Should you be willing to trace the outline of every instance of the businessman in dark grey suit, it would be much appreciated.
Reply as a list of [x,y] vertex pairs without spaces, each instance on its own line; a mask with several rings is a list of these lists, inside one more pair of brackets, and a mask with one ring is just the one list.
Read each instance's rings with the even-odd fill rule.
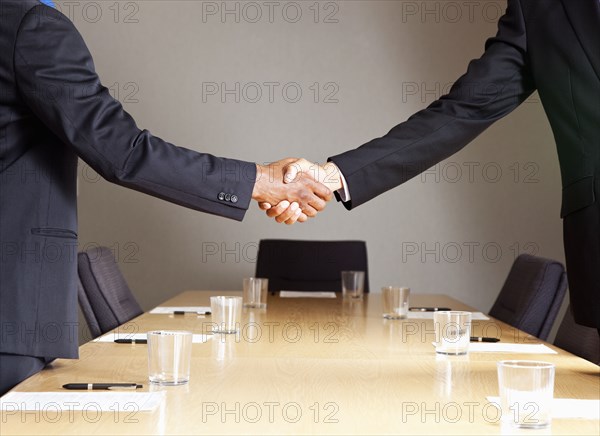
[[69,20],[59,12],[34,0],[0,0],[0,359],[0,394],[43,367],[48,360],[59,357],[76,358],[78,352],[76,278],[76,178],[77,158],[80,157],[109,181],[197,210],[239,220],[243,218],[251,199],[289,205],[289,212],[280,219],[290,224],[316,214],[333,195],[326,187],[307,177],[290,189],[282,181],[285,160],[266,166],[199,153],[172,145],[137,127],[134,121],[101,83],[94,69],[92,58],[82,38]]
[[[572,311],[577,323],[600,329],[600,71],[600,0],[509,0],[506,14],[500,19],[497,35],[487,41],[485,52],[481,58],[471,62],[467,72],[457,81],[448,94],[394,128],[386,135],[351,151],[330,158],[330,162],[317,172],[310,162],[301,160],[292,165],[287,177],[292,180],[297,172],[318,174],[317,178],[327,183],[348,209],[354,208],[415,176],[461,149],[497,120],[508,114],[537,89],[553,130],[558,150],[563,185],[561,214],[564,226],[564,241]],[[285,208],[262,205],[269,216],[277,216]]]

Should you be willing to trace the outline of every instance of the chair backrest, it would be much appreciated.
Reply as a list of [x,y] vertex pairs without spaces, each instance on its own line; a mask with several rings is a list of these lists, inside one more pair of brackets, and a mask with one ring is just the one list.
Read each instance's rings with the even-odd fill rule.
[[78,265],[79,285],[78,289],[79,301],[82,311],[90,329],[91,334],[95,337],[115,328],[143,313],[141,308],[133,295],[119,269],[111,250],[105,247],[95,247],[78,254]]
[[509,324],[543,340],[547,339],[565,295],[567,286],[567,280],[563,265],[559,262],[522,253],[515,261],[510,271],[505,283],[489,313],[493,317]]
[[255,276],[269,278],[269,291],[291,290],[308,291],[341,291],[341,271],[350,270],[365,271],[365,283],[364,291],[369,293],[368,269],[366,243],[362,241],[312,241],[290,240],[260,240]]
[[600,366],[600,337],[597,329],[576,324],[573,317],[570,306],[569,306],[558,330],[554,343],[557,346],[571,353],[581,357],[594,363]]

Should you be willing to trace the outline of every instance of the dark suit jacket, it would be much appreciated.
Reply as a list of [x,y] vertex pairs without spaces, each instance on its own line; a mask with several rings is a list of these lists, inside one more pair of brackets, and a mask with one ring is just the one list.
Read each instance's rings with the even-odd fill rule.
[[0,0],[0,340],[0,353],[55,357],[76,357],[78,349],[76,279],[77,251],[76,190],[77,157],[79,156],[107,180],[196,210],[241,220],[250,203],[256,172],[254,163],[224,159],[174,146],[137,127],[134,121],[110,95],[95,73],[92,58],[82,38],[73,25],[64,15],[36,1]]
[[[351,197],[346,207],[350,209],[406,181],[461,149],[494,122],[509,113],[537,89],[552,127],[558,150],[563,185],[562,218],[593,205],[600,186],[600,8],[598,0],[508,0],[507,12],[500,20],[497,35],[487,41],[484,56],[469,63],[468,71],[455,84],[448,94],[394,128],[386,136],[374,140],[357,149],[331,158],[341,170],[347,181]],[[575,290],[573,270],[583,254],[576,255],[574,249],[566,252],[572,293],[577,293],[577,301],[571,301],[577,322],[600,327],[600,286],[598,273]],[[596,235],[595,247],[596,269],[600,269],[600,243]]]

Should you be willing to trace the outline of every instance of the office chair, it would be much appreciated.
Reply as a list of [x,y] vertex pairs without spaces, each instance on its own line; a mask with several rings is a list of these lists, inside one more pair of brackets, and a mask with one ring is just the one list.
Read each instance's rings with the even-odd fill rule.
[[597,329],[576,324],[573,317],[570,306],[569,306],[558,330],[554,343],[558,347],[594,363],[600,366],[600,338]]
[[369,292],[369,287],[366,243],[362,241],[312,241],[290,240],[260,240],[256,270],[256,277],[269,278],[269,291],[273,292],[283,290],[316,291],[332,291],[341,292],[341,270],[354,270],[365,271],[365,278],[364,293]]
[[539,338],[543,340],[547,338],[564,298],[567,286],[567,278],[562,264],[556,261],[533,256],[526,254],[521,254],[516,259],[510,271],[505,283],[489,313],[493,317]]
[[124,279],[110,249],[103,247],[95,247],[84,252],[78,253],[78,273],[79,277],[78,290],[78,300],[93,337],[97,337],[138,316],[143,312]]

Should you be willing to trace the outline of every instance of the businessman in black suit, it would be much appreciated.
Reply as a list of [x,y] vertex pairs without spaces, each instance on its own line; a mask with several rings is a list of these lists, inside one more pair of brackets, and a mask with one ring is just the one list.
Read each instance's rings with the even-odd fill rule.
[[[600,329],[600,71],[600,0],[509,0],[506,14],[500,19],[497,35],[487,41],[485,52],[481,58],[471,62],[466,73],[455,84],[449,93],[391,130],[387,135],[371,141],[357,149],[329,158],[330,162],[317,172],[310,162],[300,160],[290,167],[288,178],[292,181],[298,172],[312,174],[328,184],[348,209],[354,208],[415,176],[461,149],[497,120],[508,114],[537,89],[552,128],[557,145],[563,185],[561,214],[564,226],[564,241],[572,311],[577,323]],[[261,204],[269,216],[275,216],[285,210],[282,206],[271,207]]]
[[76,276],[77,225],[76,218],[76,179],[77,157],[81,158],[109,181],[197,210],[242,221],[251,200],[276,202],[283,201],[290,211],[280,219],[290,224],[316,214],[333,195],[326,187],[307,177],[290,189],[282,181],[286,159],[267,166],[199,153],[172,145],[137,127],[134,121],[101,83],[94,69],[92,58],[82,38],[69,20],[59,12],[34,0],[0,0],[0,359],[0,395],[28,376],[40,370],[48,360],[59,357],[76,358],[78,354]]

